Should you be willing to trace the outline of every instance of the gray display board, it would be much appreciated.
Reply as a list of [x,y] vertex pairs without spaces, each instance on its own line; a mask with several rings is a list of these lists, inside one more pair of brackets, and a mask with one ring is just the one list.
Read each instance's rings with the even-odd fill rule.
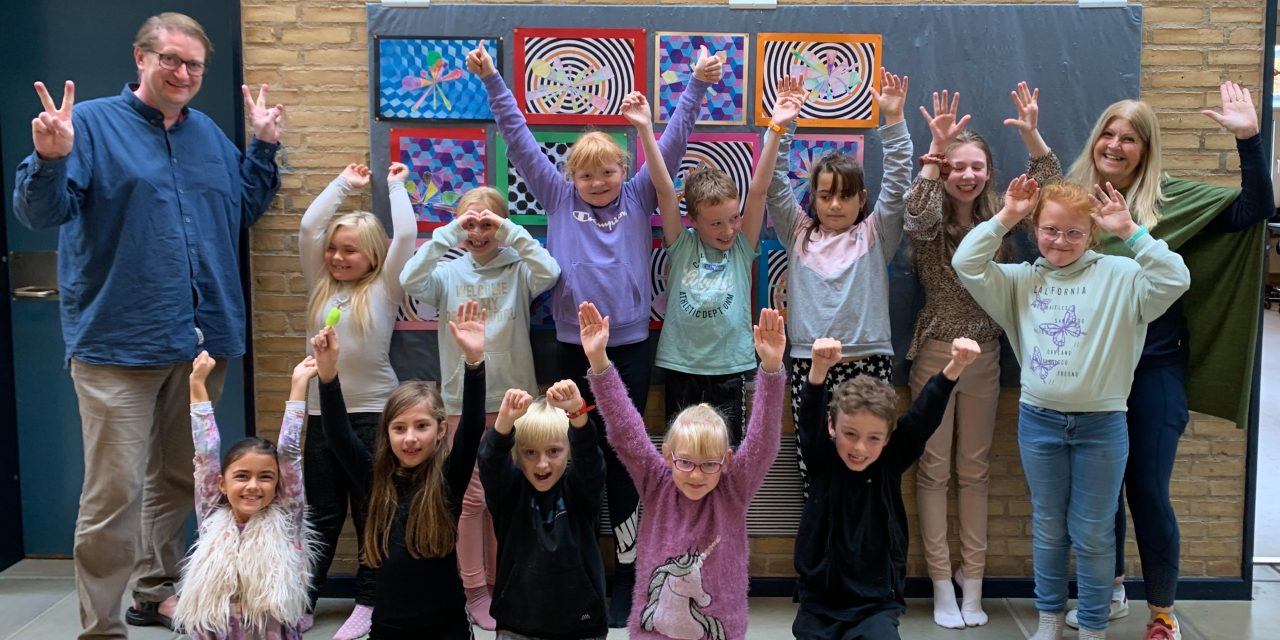
[[[883,35],[883,65],[891,72],[911,77],[906,116],[918,156],[926,151],[931,137],[917,106],[931,104],[931,92],[943,89],[962,92],[961,112],[973,114],[968,127],[982,133],[991,143],[995,160],[995,182],[1002,186],[1025,168],[1026,152],[1017,133],[1001,122],[1017,114],[1009,95],[1021,79],[1040,89],[1040,130],[1066,166],[1076,157],[1098,114],[1115,100],[1138,97],[1141,43],[1141,6],[1084,10],[1076,5],[790,5],[771,10],[730,10],[727,5],[560,5],[532,4],[443,4],[422,8],[391,8],[369,3],[370,86],[378,86],[373,47],[374,35],[502,38],[501,70],[511,87],[513,64],[512,30],[517,27],[572,28],[645,28],[648,38],[646,94],[653,92],[653,31],[745,32],[750,35],[747,105],[754,102],[755,33],[854,33]],[[893,286],[891,310],[899,382],[905,382],[903,358],[920,302],[919,286],[902,256],[890,267]],[[402,378],[439,379],[435,331],[399,331],[392,342],[392,362]],[[485,126],[491,149],[497,133],[493,122],[378,121],[371,117],[371,161],[374,167],[387,167],[389,131],[394,126]],[[804,128],[803,133],[863,134],[865,167],[871,199],[878,195],[882,150],[874,130]],[[540,380],[547,383],[554,354],[554,333],[535,330],[532,337]],[[714,132],[759,131],[759,127],[748,125],[698,128]],[[390,220],[386,196],[375,198],[375,212],[384,222]],[[1016,384],[1016,363],[1005,357],[1004,381]],[[376,91],[370,91],[370,114],[377,113]],[[600,127],[605,130],[634,134],[630,127]],[[373,194],[385,194],[385,188],[375,188]],[[534,129],[565,129],[564,125]]]

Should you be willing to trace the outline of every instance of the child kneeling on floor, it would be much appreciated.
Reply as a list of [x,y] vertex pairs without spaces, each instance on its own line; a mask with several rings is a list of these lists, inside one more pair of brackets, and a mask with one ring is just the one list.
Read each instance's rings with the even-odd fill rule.
[[966,337],[953,340],[951,362],[929,380],[903,417],[897,418],[898,396],[893,386],[875,377],[860,375],[837,384],[829,397],[825,383],[828,370],[842,359],[841,342],[826,337],[813,342],[812,366],[801,390],[797,428],[811,483],[796,541],[794,565],[799,577],[797,589],[800,604],[792,631],[798,640],[898,639],[899,618],[905,610],[904,591],[908,538],[900,475],[922,455],[927,442],[939,425],[960,373],[980,355],[980,345]]

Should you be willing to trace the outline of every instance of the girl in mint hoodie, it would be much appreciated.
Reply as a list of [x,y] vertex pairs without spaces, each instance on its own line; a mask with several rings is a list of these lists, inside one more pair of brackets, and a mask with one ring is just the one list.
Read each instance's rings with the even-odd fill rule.
[[[433,232],[430,241],[421,246],[399,274],[404,291],[442,311],[441,322],[447,322],[449,311],[474,298],[487,311],[485,360],[491,364],[485,396],[486,428],[493,425],[507,389],[538,390],[529,335],[531,302],[554,285],[561,273],[558,264],[529,232],[509,219],[506,200],[492,187],[478,187],[465,192],[456,203],[456,219]],[[476,625],[492,631],[496,624],[490,613],[490,590],[495,582],[497,543],[487,509],[483,488],[476,470],[465,493],[458,522],[458,552],[460,574],[467,593],[469,614]],[[448,418],[450,439],[461,417],[463,383],[467,366],[461,347],[450,331],[438,331],[441,392]],[[443,261],[445,254],[456,245],[466,249],[466,254],[453,260]]]
[[[552,311],[558,342],[557,379],[572,379],[593,403],[583,374],[588,366],[579,344],[578,304],[587,299],[595,302],[613,321],[609,350],[635,408],[643,415],[650,384],[651,355],[648,347],[651,285],[648,266],[652,249],[650,214],[657,208],[657,196],[647,171],[641,170],[625,182],[626,152],[607,134],[595,130],[584,134],[574,144],[561,171],[547,157],[526,126],[527,122],[482,43],[467,56],[467,68],[483,80],[500,133],[508,148],[508,159],[524,179],[547,216],[548,248],[564,273],[552,292]],[[607,439],[601,442],[606,462],[609,518],[614,530],[618,563],[613,585],[615,593],[629,593],[634,579],[635,539],[638,495]],[[679,104],[659,142],[662,160],[674,176],[709,86],[720,79],[722,60],[702,50]],[[613,598],[608,621],[611,627],[624,627],[629,611],[627,598]]]
[[[1057,640],[1062,637],[1067,591],[1068,550],[1077,552],[1080,638],[1105,638],[1115,549],[1112,523],[1128,453],[1125,413],[1129,391],[1149,322],[1161,315],[1190,285],[1190,274],[1179,256],[1133,221],[1123,196],[1108,183],[1105,189],[1095,185],[1094,192],[1074,183],[1051,184],[1042,191],[1035,181],[1024,175],[1014,179],[997,216],[975,227],[957,248],[951,262],[962,284],[987,313],[1003,327],[1021,363],[1021,400],[1019,410],[1019,447],[1033,503],[1033,559],[1039,627],[1032,640]],[[998,264],[993,259],[1003,237],[1029,213],[1042,257],[1033,264]],[[1118,237],[1134,254],[1133,258],[1103,255],[1090,250],[1097,226]]]

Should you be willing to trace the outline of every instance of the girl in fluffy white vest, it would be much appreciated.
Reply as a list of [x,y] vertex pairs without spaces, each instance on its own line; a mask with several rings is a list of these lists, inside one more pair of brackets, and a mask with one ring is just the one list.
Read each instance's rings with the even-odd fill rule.
[[277,446],[262,438],[246,438],[234,444],[219,461],[220,437],[205,383],[216,362],[204,351],[194,360],[190,381],[192,432],[194,445],[195,503],[200,535],[183,566],[175,624],[193,637],[206,640],[298,640],[310,625],[307,594],[316,542],[305,524],[300,433],[304,421],[307,384],[316,372],[315,360],[309,356],[295,367]]

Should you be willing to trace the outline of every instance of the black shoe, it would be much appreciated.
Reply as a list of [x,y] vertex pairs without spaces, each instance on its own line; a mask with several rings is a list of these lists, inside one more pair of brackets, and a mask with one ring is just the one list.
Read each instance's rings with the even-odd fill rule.
[[635,584],[635,564],[621,564],[616,567],[613,581],[608,616],[608,627],[613,628],[626,628],[631,611],[633,592]]
[[142,601],[128,607],[125,616],[126,623],[132,626],[162,626],[176,632],[171,618],[160,613],[159,608],[160,602]]

